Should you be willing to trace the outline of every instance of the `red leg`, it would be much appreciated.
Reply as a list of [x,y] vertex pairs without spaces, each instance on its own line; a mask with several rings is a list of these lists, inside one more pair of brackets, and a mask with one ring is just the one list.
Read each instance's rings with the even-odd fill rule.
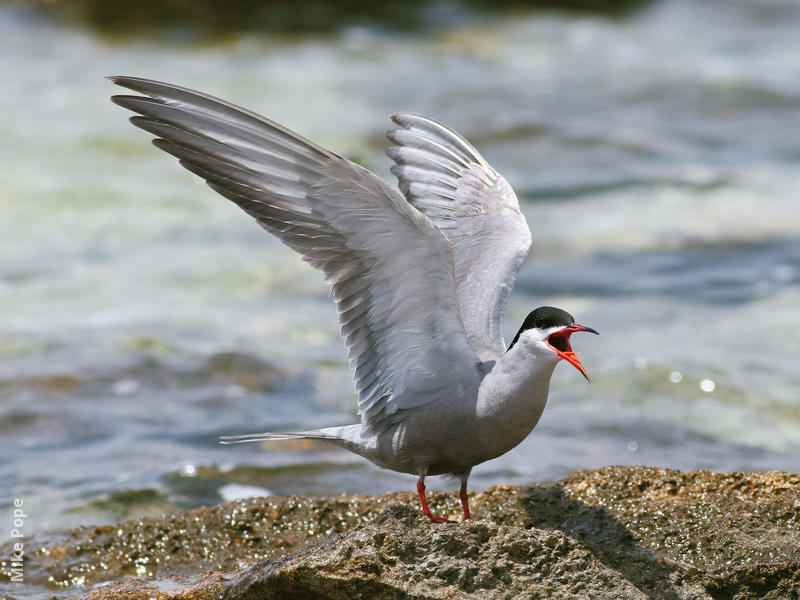
[[467,489],[467,481],[462,481],[460,489],[460,497],[465,521],[471,519],[468,500]]
[[431,521],[436,522],[452,522],[445,518],[432,515],[426,501],[425,493],[424,476],[420,476],[417,485],[417,489],[420,499],[423,510],[423,514],[428,517]]

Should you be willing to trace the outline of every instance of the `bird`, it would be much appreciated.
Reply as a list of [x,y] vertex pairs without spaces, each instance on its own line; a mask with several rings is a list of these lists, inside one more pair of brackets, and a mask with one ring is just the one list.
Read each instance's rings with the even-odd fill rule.
[[168,83],[136,77],[115,76],[108,79],[136,94],[113,95],[111,101],[135,113],[130,122],[154,136],[153,145],[179,159],[181,166],[204,179],[210,188],[232,201],[324,275],[331,288],[357,394],[360,423],[296,432],[272,432],[223,437],[223,443],[297,439],[320,440],[338,445],[386,469],[414,475],[423,514],[433,522],[450,521],[431,512],[427,503],[425,477],[442,476],[459,479],[463,519],[471,519],[466,483],[474,466],[508,453],[531,433],[544,411],[554,367],[563,359],[589,380],[589,376],[571,346],[569,337],[575,332],[599,333],[557,307],[542,306],[530,312],[507,348],[503,336],[503,315],[518,273],[530,249],[532,236],[513,189],[463,136],[435,120],[405,111],[391,116],[394,127],[387,132],[392,169],[399,182],[399,191],[365,168],[306,139],[270,119],[210,95]]

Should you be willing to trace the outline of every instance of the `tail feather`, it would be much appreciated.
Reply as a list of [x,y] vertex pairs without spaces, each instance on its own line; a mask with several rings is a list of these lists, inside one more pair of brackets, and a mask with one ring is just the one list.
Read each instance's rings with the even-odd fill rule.
[[328,429],[297,432],[272,432],[226,436],[220,436],[220,443],[226,445],[240,443],[244,443],[266,441],[274,441],[300,439],[313,439],[330,440],[335,441],[340,439],[337,431],[343,428],[328,428]]
[[307,436],[301,432],[296,433],[282,432],[276,432],[272,433],[260,433],[225,436],[220,436],[220,443],[226,445],[240,443],[256,442],[260,441],[275,440],[303,439]]

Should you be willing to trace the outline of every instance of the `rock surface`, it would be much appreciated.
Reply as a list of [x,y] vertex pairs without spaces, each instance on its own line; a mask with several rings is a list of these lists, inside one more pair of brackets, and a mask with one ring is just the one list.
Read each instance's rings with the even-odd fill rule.
[[[38,553],[26,568],[26,581],[48,585],[57,599],[85,592],[93,599],[176,599],[363,598],[367,599],[532,598],[774,600],[800,599],[800,475],[781,473],[735,473],[683,472],[645,467],[613,467],[577,472],[562,481],[525,488],[496,487],[472,496],[473,522],[435,525],[420,515],[412,493],[369,497],[347,496],[323,498],[274,497],[232,502],[160,518],[71,532]],[[432,494],[432,506],[442,514],[459,513],[455,494]]]

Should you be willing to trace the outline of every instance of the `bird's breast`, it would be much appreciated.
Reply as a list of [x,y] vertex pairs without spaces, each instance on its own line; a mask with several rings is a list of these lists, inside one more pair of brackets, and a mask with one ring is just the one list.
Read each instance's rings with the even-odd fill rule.
[[555,364],[535,364],[509,361],[504,365],[502,359],[495,368],[484,379],[479,390],[476,414],[478,425],[478,440],[487,456],[486,460],[499,456],[512,449],[526,438],[538,423],[547,402],[550,380]]

